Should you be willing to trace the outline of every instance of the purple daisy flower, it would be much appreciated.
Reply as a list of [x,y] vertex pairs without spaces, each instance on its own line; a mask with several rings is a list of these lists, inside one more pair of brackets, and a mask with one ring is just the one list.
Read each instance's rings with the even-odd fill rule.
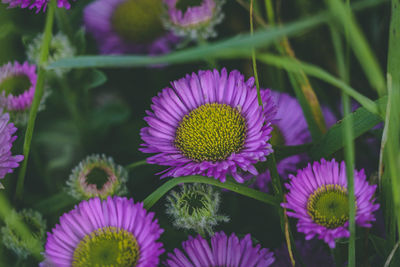
[[[41,10],[45,11],[48,3],[49,3],[49,0],[2,0],[2,3],[7,4],[9,4],[9,8],[13,8],[18,7],[23,8],[27,8],[31,9],[35,8],[37,9],[37,13],[41,11]],[[70,9],[71,6],[68,0],[57,0],[57,5],[59,8],[63,8]]]
[[159,262],[159,257],[164,251],[163,244],[157,241],[163,231],[159,226],[156,219],[154,220],[154,213],[148,213],[143,207],[142,203],[134,203],[132,199],[116,197],[102,201],[97,197],[87,201],[83,201],[71,211],[61,216],[59,225],[54,228],[52,233],[48,233],[47,242],[45,246],[45,261],[41,263],[40,267],[49,266],[74,266],[78,267],[85,266],[129,266],[144,267],[157,266]]
[[[9,113],[2,113],[0,108],[0,179],[4,178],[7,173],[12,173],[14,168],[16,168],[19,166],[18,162],[22,161],[24,157],[21,155],[12,156],[11,150],[12,146],[12,143],[16,140],[17,136],[13,136],[17,129],[13,123],[9,123]],[[0,186],[1,188],[1,183]]]
[[36,66],[25,62],[22,65],[17,62],[11,63],[11,62],[7,64],[0,67],[0,107],[6,110],[11,112],[16,111],[22,111],[30,108],[34,97],[36,83],[37,77],[36,70]]
[[[297,226],[298,231],[306,234],[306,240],[310,240],[315,236],[325,241],[331,248],[335,248],[335,239],[345,237],[349,237],[348,222],[349,215],[346,171],[346,167],[344,161],[339,165],[335,160],[327,161],[321,158],[321,163],[317,162],[310,164],[302,170],[298,170],[297,175],[289,175],[290,183],[285,184],[289,192],[286,197],[288,203],[281,203],[282,207],[290,210],[286,213],[290,216],[299,219]],[[379,208],[379,204],[374,204],[375,200],[374,195],[377,186],[368,184],[364,170],[358,171],[354,169],[354,180],[356,204],[356,222],[359,226],[366,227],[371,227],[371,222],[376,220],[373,213]]]
[[86,28],[95,38],[102,54],[124,54],[128,53],[155,54],[163,54],[169,52],[174,44],[180,40],[173,34],[165,30],[161,21],[161,17],[163,9],[161,0],[97,0],[88,5],[84,11],[84,21]]
[[268,142],[272,130],[271,119],[274,115],[275,109],[269,90],[262,90],[261,94],[264,106],[264,110],[257,104],[257,92],[254,82],[254,77],[245,82],[243,75],[237,71],[228,72],[224,68],[220,74],[217,70],[211,71],[199,71],[171,83],[172,88],[167,87],[153,99],[152,111],[147,111],[146,120],[149,126],[141,129],[141,136],[144,142],[141,152],[157,154],[147,159],[148,163],[170,166],[162,177],[175,177],[191,175],[201,175],[216,178],[223,182],[226,180],[226,175],[231,175],[239,182],[243,182],[242,171],[258,175],[254,164],[260,161],[265,161],[267,156],[273,151],[271,146]]
[[164,264],[168,267],[214,267],[219,266],[242,267],[269,267],[274,261],[273,253],[266,248],[262,248],[259,244],[254,247],[253,246],[250,234],[247,234],[243,239],[239,239],[235,234],[231,234],[229,237],[222,231],[211,237],[211,245],[199,235],[195,238],[190,236],[188,240],[182,243],[182,245],[184,252],[178,249],[174,249],[174,253],[169,253],[168,258]]
[[[297,99],[286,93],[272,91],[272,98],[277,107],[277,112],[272,126],[273,126],[272,136],[270,141],[273,146],[292,146],[305,144],[311,141],[311,137],[306,120],[301,107]],[[278,174],[283,177],[287,177],[289,173],[292,173],[296,171],[299,163],[306,161],[308,158],[306,154],[301,154],[288,157],[281,160],[277,163]],[[268,192],[268,186],[271,180],[270,173],[269,170],[257,176],[254,185],[262,191]],[[323,106],[322,111],[328,127],[332,126],[335,123],[336,119],[332,112],[327,108]],[[246,179],[250,179],[254,176],[250,175]]]
[[164,24],[175,33],[180,36],[188,36],[193,39],[197,39],[199,37],[203,38],[214,37],[216,34],[214,30],[215,25],[221,22],[224,16],[221,10],[224,0],[197,0],[193,1],[177,0],[163,0],[167,8],[167,15],[164,20]]

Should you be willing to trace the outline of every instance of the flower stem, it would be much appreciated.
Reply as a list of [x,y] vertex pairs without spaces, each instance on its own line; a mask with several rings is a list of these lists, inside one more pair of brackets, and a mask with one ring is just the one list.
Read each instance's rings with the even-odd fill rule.
[[147,161],[146,160],[142,160],[140,161],[134,162],[130,164],[125,166],[125,169],[130,170],[134,169],[135,168],[140,166],[147,165]]
[[[258,101],[259,106],[263,107],[262,99],[261,96],[260,91],[260,87],[257,69],[256,57],[256,53],[254,48],[252,48],[252,61],[254,76],[256,84],[257,91],[257,95]],[[253,19],[253,0],[251,0],[250,5],[250,30],[252,36],[254,32]]]
[[20,200],[22,199],[24,183],[31,144],[35,123],[36,118],[41,99],[43,95],[45,78],[45,66],[47,62],[49,51],[49,47],[52,36],[53,23],[54,19],[54,14],[56,6],[56,0],[50,0],[49,7],[47,14],[45,26],[44,31],[44,36],[42,44],[39,65],[38,77],[36,85],[34,98],[32,104],[29,116],[29,120],[25,134],[23,149],[24,160],[22,164],[21,168],[19,172],[16,190],[16,199]]
[[223,183],[211,178],[200,176],[189,176],[185,177],[180,177],[170,180],[164,184],[148,196],[143,202],[146,209],[150,209],[159,200],[170,190],[174,187],[180,184],[187,183],[201,183],[208,184],[229,190],[248,197],[273,206],[279,207],[279,201],[274,197],[265,193],[246,187],[246,186],[227,181]]

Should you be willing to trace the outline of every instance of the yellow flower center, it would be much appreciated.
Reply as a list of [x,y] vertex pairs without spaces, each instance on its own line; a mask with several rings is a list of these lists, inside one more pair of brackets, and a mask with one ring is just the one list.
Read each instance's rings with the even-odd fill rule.
[[225,104],[214,103],[210,104],[205,104],[193,110],[182,119],[176,132],[175,142],[175,146],[180,149],[185,156],[197,162],[206,161],[212,161],[214,162],[227,159],[233,153],[239,152],[243,147],[245,142],[247,130],[245,119],[237,109]]
[[331,185],[324,185],[319,188],[309,197],[307,205],[307,212],[311,217],[314,222],[327,228],[332,229],[342,226],[348,221],[349,217],[349,201],[348,197],[347,188],[337,185],[329,184]]
[[74,252],[72,266],[75,267],[111,267],[115,266],[122,267],[135,267],[139,258],[139,246],[133,234],[125,230],[114,227],[103,227],[105,228],[98,229],[87,235],[80,241]]

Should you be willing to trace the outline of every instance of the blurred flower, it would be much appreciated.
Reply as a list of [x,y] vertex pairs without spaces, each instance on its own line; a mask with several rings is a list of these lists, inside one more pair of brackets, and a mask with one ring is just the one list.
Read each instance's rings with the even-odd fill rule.
[[[52,37],[49,48],[48,65],[58,60],[65,58],[69,58],[74,56],[76,52],[75,48],[72,45],[67,37],[62,33],[60,32]],[[29,61],[38,65],[40,61],[41,48],[43,43],[43,34],[39,34],[33,39],[31,43],[28,44],[27,49],[27,56]],[[61,75],[70,70],[68,69],[59,68],[52,71],[58,76],[63,76]]]
[[[0,108],[0,179],[4,178],[7,173],[12,173],[14,168],[16,168],[19,166],[18,162],[22,161],[24,157],[21,155],[12,156],[11,150],[12,146],[12,143],[16,140],[17,136],[13,136],[17,129],[13,123],[9,123],[9,113],[2,113]],[[0,185],[1,188],[1,182]]]
[[223,232],[218,232],[211,239],[211,248],[209,243],[199,235],[195,238],[190,236],[188,240],[182,243],[183,251],[174,248],[174,253],[168,253],[168,258],[165,264],[168,267],[182,267],[180,266],[191,267],[199,266],[206,267],[222,266],[239,267],[254,267],[258,266],[267,267],[271,265],[274,261],[273,253],[259,245],[253,246],[250,234],[247,234],[243,239],[239,239],[235,234],[231,234],[229,237]]
[[[310,267],[335,267],[333,256],[329,254],[319,242],[315,240],[308,241],[300,240],[296,240],[295,243],[298,252],[305,266]],[[293,266],[291,262],[286,244],[283,247],[274,251],[275,256],[276,260],[271,267],[291,267]]]
[[162,0],[97,0],[88,5],[84,11],[84,20],[86,28],[95,38],[102,54],[122,54],[126,53],[155,54],[161,54],[169,52],[172,46],[180,40],[173,34],[165,30],[161,22],[162,6]]
[[204,235],[205,230],[209,235],[213,235],[213,228],[220,222],[225,222],[229,221],[228,216],[220,215],[218,213],[220,202],[220,193],[211,186],[199,184],[187,185],[184,184],[181,188],[180,192],[172,191],[169,197],[167,197],[167,214],[171,216],[174,221],[173,223],[175,227],[189,230],[191,229],[202,235]]
[[[35,92],[36,82],[37,80],[36,65],[32,65],[25,61],[22,65],[17,62],[12,63],[10,62],[0,67],[0,107],[9,113],[13,122],[18,125],[25,125],[29,117],[30,108],[32,104]],[[49,94],[45,88],[45,90],[40,103],[39,111],[44,109],[44,104],[45,100]]]
[[88,199],[94,197],[99,197],[105,200],[108,196],[119,195],[123,195],[127,193],[126,185],[128,174],[126,170],[122,166],[115,164],[112,158],[104,155],[92,155],[87,157],[82,161],[73,169],[68,181],[67,180],[68,193],[78,200]]
[[109,197],[103,201],[98,198],[83,201],[71,211],[61,216],[59,225],[52,229],[52,233],[48,233],[47,242],[45,246],[45,261],[40,264],[41,267],[50,266],[72,266],[76,267],[91,266],[126,266],[147,267],[158,266],[159,260],[159,255],[163,253],[163,244],[157,241],[163,231],[154,219],[154,213],[148,213],[143,207],[142,203],[134,203],[132,199],[117,197]]
[[[277,112],[273,124],[272,136],[270,142],[274,146],[293,146],[305,144],[311,141],[311,136],[309,131],[307,122],[305,118],[301,107],[297,99],[285,93],[272,91],[272,98],[277,107]],[[299,154],[284,158],[277,163],[277,167],[279,175],[285,178],[291,173],[295,172],[298,166],[301,162],[305,162],[308,158],[306,154]],[[257,176],[254,185],[264,192],[268,192],[268,186],[271,180],[270,172],[267,169],[265,172]],[[327,107],[322,107],[322,112],[328,128],[335,123],[336,119],[332,112]],[[254,177],[253,175],[248,175],[247,179],[250,179]]]
[[4,65],[0,68],[0,108],[3,108],[8,111],[16,111],[25,110],[30,108],[32,103],[35,91],[36,81],[37,80],[36,67],[35,65],[31,65],[27,62],[24,62],[22,65],[15,61],[13,65],[10,61],[8,64]]
[[[331,248],[335,248],[335,239],[345,237],[349,237],[348,222],[349,217],[346,169],[345,163],[341,162],[340,166],[335,160],[327,161],[321,158],[321,163],[317,162],[310,164],[302,170],[298,170],[297,176],[289,175],[291,182],[285,185],[289,191],[286,197],[288,203],[282,203],[283,207],[289,209],[287,215],[299,219],[297,226],[298,231],[306,234],[306,240],[310,240],[317,235],[319,239],[323,239]],[[371,227],[371,222],[376,220],[373,214],[379,207],[379,204],[374,204],[375,200],[373,196],[376,189],[376,185],[369,185],[365,175],[364,170],[358,171],[354,169],[354,189],[356,201],[356,214],[355,218],[358,225],[364,227]]]
[[[40,12],[41,10],[45,11],[48,4],[50,0],[2,0],[2,3],[7,4],[9,4],[9,8],[19,7],[22,8],[27,8],[31,9],[36,8],[37,12],[36,13]],[[59,8],[63,8],[70,9],[71,6],[68,0],[57,0],[57,5]]]
[[166,28],[170,29],[179,36],[186,36],[195,40],[200,38],[203,39],[216,36],[216,33],[214,27],[221,22],[224,16],[221,9],[224,2],[224,0],[163,0],[167,8],[167,15],[164,20]]
[[[38,240],[44,244],[44,240],[46,228],[46,222],[42,216],[39,212],[29,209],[25,209],[17,213],[18,212],[13,211],[10,216],[5,218],[5,226],[1,228],[2,239],[4,246],[15,252],[20,258],[25,259],[29,255],[32,250],[34,250],[33,246],[38,243],[33,242],[34,239]],[[24,223],[30,232],[32,236],[26,236],[23,240],[15,231],[15,220],[19,219],[23,223]]]
[[148,159],[148,163],[170,166],[162,177],[176,177],[190,175],[201,175],[215,178],[223,182],[226,180],[226,175],[232,175],[239,183],[244,181],[241,175],[242,171],[248,171],[254,175],[258,174],[254,164],[259,161],[265,161],[267,156],[273,151],[268,141],[272,130],[271,119],[274,115],[275,107],[272,102],[269,89],[261,92],[264,107],[264,111],[257,103],[257,93],[254,83],[254,77],[245,82],[243,75],[237,71],[228,72],[224,68],[220,74],[217,70],[211,71],[200,71],[172,83],[173,88],[166,88],[153,99],[152,112],[148,111],[145,119],[149,126],[141,129],[141,136],[144,141],[140,150],[146,153],[157,153]]

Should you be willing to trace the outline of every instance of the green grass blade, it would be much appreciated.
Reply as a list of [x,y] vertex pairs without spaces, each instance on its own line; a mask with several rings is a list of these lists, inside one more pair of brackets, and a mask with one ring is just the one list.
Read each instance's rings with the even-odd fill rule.
[[52,36],[52,32],[54,19],[54,15],[56,6],[56,0],[51,0],[48,6],[46,21],[44,31],[44,35],[41,49],[40,54],[40,63],[34,97],[29,115],[28,123],[25,134],[23,149],[24,160],[23,160],[18,176],[16,191],[16,198],[22,200],[24,183],[29,156],[32,138],[37,114],[41,100],[43,95],[45,83],[45,72],[44,67],[47,62],[48,57],[49,53],[49,48]]
[[317,66],[299,61],[288,57],[284,57],[268,54],[258,55],[258,60],[259,60],[267,64],[286,69],[287,71],[299,73],[300,70],[310,76],[315,77],[337,87],[347,94],[352,97],[356,100],[364,107],[370,112],[375,114],[379,114],[379,110],[376,104],[371,100],[358,92],[343,81],[335,77],[321,68]]
[[275,197],[257,190],[252,189],[246,186],[231,182],[227,181],[223,183],[213,178],[206,177],[200,176],[189,176],[183,177],[174,178],[168,181],[161,186],[147,197],[143,202],[146,209],[149,209],[169,191],[176,186],[180,184],[187,183],[201,183],[208,184],[229,190],[265,203],[270,205],[277,206],[280,204]]
[[[380,122],[383,122],[381,117],[371,113],[365,109],[366,108],[361,107],[354,112],[346,116],[339,122],[330,128],[320,141],[314,144],[310,151],[310,154],[313,159],[317,160],[324,157],[327,157],[337,151],[344,147],[345,142],[345,138],[343,134],[343,130],[344,124],[342,123],[350,118],[353,122],[352,126],[353,130],[353,137],[354,139],[360,136],[372,128]],[[380,108],[385,109],[387,101],[387,97],[383,97],[375,102]]]
[[335,17],[342,25],[348,32],[349,42],[365,73],[366,77],[369,81],[371,85],[375,88],[380,96],[384,95],[386,86],[384,76],[381,68],[367,41],[362,32],[358,26],[354,17],[351,11],[350,12],[346,6],[342,1],[338,0],[327,0],[328,4]]
[[387,119],[385,122],[385,127],[387,131],[387,144],[385,148],[386,160],[384,163],[387,174],[384,178],[392,180],[391,181],[392,192],[394,204],[394,210],[397,221],[398,233],[400,233],[400,104],[400,51],[399,47],[400,41],[400,0],[392,0],[392,15],[390,27],[388,61],[388,102],[386,114],[387,114]]
[[[158,64],[179,64],[197,61],[202,61],[206,58],[234,58],[242,56],[248,57],[251,52],[250,48],[254,48],[265,47],[285,36],[295,36],[333,19],[329,12],[322,12],[318,14],[303,20],[277,27],[271,27],[270,29],[257,32],[252,36],[249,34],[235,37],[203,46],[188,49],[171,53],[166,55],[156,56],[122,55],[124,56],[81,56],[73,58],[60,60],[50,65],[49,68],[78,68],[101,67],[113,68],[120,67],[133,67],[146,66]],[[360,10],[380,4],[388,0],[366,0],[351,6],[355,10]]]

